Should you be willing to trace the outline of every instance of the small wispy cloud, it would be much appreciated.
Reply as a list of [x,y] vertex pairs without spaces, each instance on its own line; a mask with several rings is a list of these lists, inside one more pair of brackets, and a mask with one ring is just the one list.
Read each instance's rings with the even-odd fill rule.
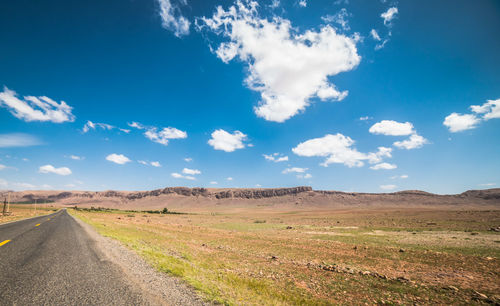
[[32,146],[41,145],[42,143],[39,139],[34,136],[28,134],[20,133],[12,133],[8,134],[0,134],[0,148],[19,147],[27,147]]
[[292,167],[291,168],[287,168],[282,171],[283,174],[294,173],[303,173],[307,171],[308,169],[309,168]]
[[16,118],[29,122],[34,121],[51,122],[55,123],[72,122],[76,119],[72,112],[72,107],[68,105],[63,101],[59,103],[45,96],[41,96],[37,97],[33,96],[26,96],[21,99],[17,97],[17,93],[15,91],[11,90],[4,86],[3,92],[0,92],[0,106],[7,108]]
[[166,146],[169,142],[169,140],[174,139],[184,139],[188,137],[187,133],[176,128],[170,127],[163,128],[161,129],[156,127],[150,126],[146,126],[140,123],[136,122],[127,123],[129,126],[140,130],[145,130],[144,135],[147,138],[152,141]]
[[[172,0],[158,0],[160,8],[160,16],[162,20],[162,26],[167,29],[173,32],[175,36],[179,37],[184,36],[189,34],[190,22],[186,17],[182,16],[179,5],[172,3]],[[181,0],[177,1],[173,0],[183,5],[187,5],[187,0]]]
[[175,178],[182,179],[192,180],[196,180],[196,178],[192,176],[179,174],[180,173],[171,173],[171,176]]
[[263,154],[264,158],[269,161],[278,162],[282,162],[287,161],[289,160],[288,156],[282,155],[284,154],[277,153],[273,153],[273,154],[266,155],[268,154]]

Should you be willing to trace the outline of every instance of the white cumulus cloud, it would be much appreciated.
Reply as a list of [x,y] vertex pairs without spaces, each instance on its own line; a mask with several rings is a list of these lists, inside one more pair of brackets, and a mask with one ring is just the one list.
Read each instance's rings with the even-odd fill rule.
[[187,176],[177,173],[171,173],[171,176],[175,178],[191,180],[196,180],[196,178],[192,176],[186,175]]
[[222,129],[218,129],[211,133],[211,138],[207,143],[216,150],[221,150],[227,152],[232,152],[237,149],[241,149],[245,147],[244,141],[247,139],[247,135],[242,133],[243,132],[237,131],[233,132],[232,134]]
[[482,114],[484,120],[488,120],[496,118],[500,118],[500,99],[496,99],[498,100],[489,100],[482,105],[474,105],[470,106],[471,110],[476,113],[478,114]]
[[[190,23],[188,19],[181,14],[179,5],[173,4],[171,0],[158,0],[160,8],[160,16],[162,20],[162,26],[167,29],[173,32],[175,36],[180,37],[189,34]],[[178,2],[183,5],[187,5],[187,0],[179,0]]]
[[491,119],[500,118],[500,99],[495,100],[489,100],[481,105],[471,105],[470,108],[474,114],[461,114],[454,112],[447,116],[443,122],[443,124],[448,128],[450,132],[454,133],[472,129],[476,128],[479,123],[486,121]]
[[412,134],[407,140],[394,142],[393,145],[401,149],[408,149],[406,150],[421,148],[423,145],[428,143],[428,140],[421,136],[417,134]]
[[131,161],[129,158],[122,154],[116,154],[114,153],[107,156],[106,159],[107,160],[114,163],[122,165],[127,163]]
[[197,175],[201,174],[201,171],[200,171],[196,169],[183,168],[182,173],[189,175]]
[[73,172],[67,167],[65,167],[55,168],[54,166],[50,165],[46,165],[39,167],[39,172],[42,173],[52,173],[65,176],[68,175],[69,175]]
[[376,134],[392,136],[404,136],[411,135],[407,140],[394,142],[393,145],[399,148],[410,149],[414,149],[422,147],[424,144],[428,143],[428,140],[421,136],[417,134],[412,123],[408,122],[403,123],[392,120],[383,120],[376,123],[370,127],[369,132],[373,134]]
[[168,144],[169,139],[180,139],[187,138],[187,133],[183,131],[179,130],[175,128],[167,127],[159,131],[155,128],[152,128],[146,131],[144,135],[149,139],[154,142],[164,145]]
[[149,164],[151,164],[151,166],[156,167],[161,167],[161,163],[158,161],[153,161]]
[[396,169],[397,167],[397,165],[384,162],[385,163],[380,163],[370,167],[370,169],[375,170],[389,170]]
[[288,156],[285,156],[279,153],[275,153],[271,154],[263,154],[264,158],[269,161],[277,162],[281,162],[288,161]]
[[4,88],[3,92],[0,92],[0,106],[7,108],[16,118],[29,122],[32,121],[47,121],[55,123],[72,122],[76,119],[72,112],[72,107],[68,105],[63,101],[59,103],[45,96],[41,96],[37,97],[33,96],[26,96],[22,99],[18,98],[16,92],[5,87]]
[[338,133],[334,135],[328,134],[323,137],[311,139],[301,143],[291,150],[299,156],[313,157],[312,156],[326,157],[325,161],[320,165],[327,166],[332,163],[338,163],[343,164],[349,167],[360,167],[364,165],[364,161],[368,161],[370,163],[380,163],[384,157],[388,158],[392,157],[391,153],[393,149],[384,147],[379,147],[377,152],[364,153],[360,152],[352,146],[356,142],[349,137]]
[[269,20],[260,16],[257,1],[236,1],[235,5],[226,10],[219,6],[211,18],[200,17],[197,21],[198,29],[208,29],[228,39],[221,43],[215,51],[218,57],[225,63],[237,58],[246,63],[248,68],[248,74],[245,81],[249,88],[260,93],[261,99],[254,111],[258,116],[270,121],[283,122],[302,111],[310,104],[312,98],[317,97],[322,101],[331,100],[339,101],[347,97],[348,91],[339,91],[329,78],[343,72],[350,71],[358,65],[361,59],[357,52],[356,44],[359,37],[348,37],[338,33],[331,25],[324,25],[318,31],[308,30],[303,33],[298,33],[289,20],[279,17]]
[[408,122],[402,123],[392,120],[383,120],[376,123],[370,127],[369,132],[373,134],[378,134],[394,136],[404,136],[409,135],[414,133],[414,129],[412,123]]
[[152,141],[167,146],[170,139],[184,139],[188,136],[186,132],[172,127],[168,127],[161,129],[156,127],[148,126],[143,125],[137,122],[128,123],[129,126],[140,130],[145,130],[144,136]]
[[449,129],[449,131],[453,133],[462,131],[476,128],[478,123],[482,121],[473,114],[463,114],[453,113],[444,118],[443,124]]

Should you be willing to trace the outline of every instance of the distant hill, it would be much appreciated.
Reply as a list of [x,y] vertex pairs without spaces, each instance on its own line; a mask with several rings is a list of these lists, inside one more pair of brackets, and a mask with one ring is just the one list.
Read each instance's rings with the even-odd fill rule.
[[170,187],[148,191],[102,191],[98,192],[86,191],[28,191],[12,192],[4,191],[0,192],[0,197],[6,198],[9,192],[11,202],[31,203],[35,201],[40,204],[51,203],[55,205],[89,207],[102,207],[124,209],[160,209],[164,207],[181,210],[218,209],[245,207],[249,206],[288,209],[330,209],[354,207],[372,207],[376,208],[391,207],[442,207],[446,206],[465,207],[500,208],[500,188],[481,190],[470,190],[456,195],[439,195],[417,190],[402,191],[391,193],[365,193],[313,190],[309,185],[289,188],[202,188]]

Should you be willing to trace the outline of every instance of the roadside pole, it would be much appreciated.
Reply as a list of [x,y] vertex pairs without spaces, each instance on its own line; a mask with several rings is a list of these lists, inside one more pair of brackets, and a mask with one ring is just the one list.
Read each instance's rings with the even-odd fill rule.
[[5,216],[6,214],[7,203],[7,199],[4,199],[4,202],[2,215]]
[[7,212],[10,213],[10,191],[8,194],[7,208]]

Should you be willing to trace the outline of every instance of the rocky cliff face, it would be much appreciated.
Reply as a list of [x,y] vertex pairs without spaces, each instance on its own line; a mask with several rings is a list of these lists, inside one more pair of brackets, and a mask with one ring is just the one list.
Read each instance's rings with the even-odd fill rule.
[[[70,192],[66,191],[62,192],[52,191],[10,192],[11,202],[32,202],[37,201],[41,203],[45,201],[54,202],[81,202],[124,201],[133,203],[153,200],[162,195],[171,195],[175,197],[182,197],[183,199],[216,200],[232,199],[236,200],[240,199],[245,200],[287,197],[296,197],[296,201],[311,202],[311,198],[319,198],[326,203],[346,203],[350,204],[359,203],[392,203],[408,201],[418,203],[474,203],[478,202],[500,203],[500,188],[484,190],[472,190],[456,195],[438,195],[416,190],[411,190],[392,193],[384,193],[380,194],[313,190],[309,185],[289,188],[249,189],[238,189],[234,188],[222,189],[193,188],[181,187],[169,187],[148,191],[129,192],[108,190],[100,192],[78,191]],[[1,197],[7,197],[7,192],[0,192]],[[297,203],[294,199],[290,201]]]
[[233,198],[256,199],[285,196],[290,195],[296,195],[300,193],[312,191],[312,188],[308,186],[298,186],[300,187],[265,189],[214,189],[198,188],[176,187],[169,187],[149,191],[129,192],[113,191],[113,190],[98,192],[31,192],[22,194],[18,192],[11,193],[13,197],[12,201],[19,202],[32,202],[36,200],[40,202],[45,201],[57,201],[69,198],[86,198],[90,199],[115,198],[130,200],[137,200],[149,197],[156,197],[162,195],[178,195],[188,197],[201,197],[221,199]]

